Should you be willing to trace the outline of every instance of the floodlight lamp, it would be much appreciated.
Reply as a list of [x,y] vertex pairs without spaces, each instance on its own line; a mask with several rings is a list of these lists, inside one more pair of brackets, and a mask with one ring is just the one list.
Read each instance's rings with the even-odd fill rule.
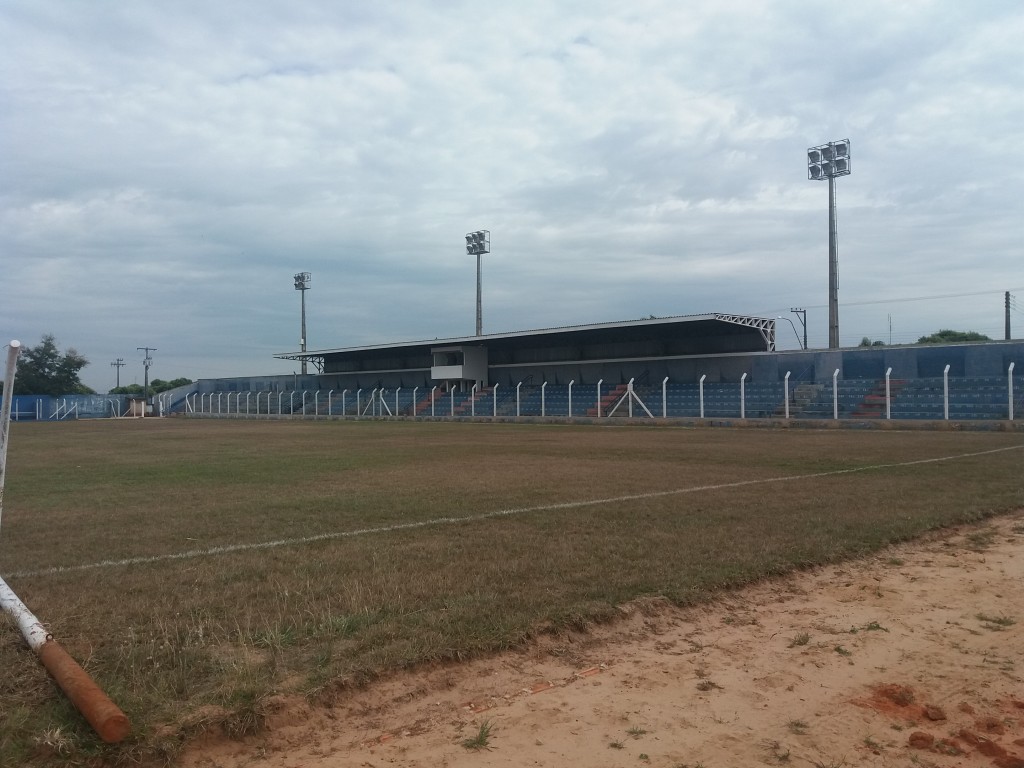
[[816,149],[808,149],[808,162],[811,164],[816,164],[820,163],[822,159],[820,150]]
[[844,174],[849,172],[849,159],[845,157],[839,157],[834,161],[835,173],[838,174]]
[[844,140],[845,141],[838,141],[833,143],[834,153],[835,151],[835,157],[839,158],[848,157],[849,155],[849,142]]
[[811,164],[808,169],[808,175],[809,179],[815,180],[819,180],[824,177],[824,175],[821,166],[818,164]]
[[822,157],[824,161],[829,161],[833,160],[835,156],[835,152],[833,147],[827,144],[821,151]]

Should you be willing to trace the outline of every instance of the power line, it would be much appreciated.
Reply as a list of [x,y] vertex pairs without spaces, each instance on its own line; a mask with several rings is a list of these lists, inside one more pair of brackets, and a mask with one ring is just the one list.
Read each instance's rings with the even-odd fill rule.
[[[860,306],[893,303],[919,301],[950,298],[956,298],[997,294],[1004,294],[1005,290],[988,290],[983,291],[959,293],[906,297],[897,297],[886,299],[882,299],[847,302],[843,302],[843,306]],[[828,304],[820,304],[818,305],[802,305],[808,308],[826,308]],[[1011,288],[1010,291],[1022,291],[1024,288]]]

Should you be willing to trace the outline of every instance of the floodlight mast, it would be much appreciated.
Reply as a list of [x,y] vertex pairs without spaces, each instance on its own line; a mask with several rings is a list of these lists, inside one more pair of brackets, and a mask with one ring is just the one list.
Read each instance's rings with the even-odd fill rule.
[[843,139],[807,149],[808,179],[813,180],[828,180],[829,186],[829,349],[839,348],[838,274],[835,192],[835,178],[850,174],[851,158],[849,139]]
[[[294,284],[295,290],[301,291],[301,326],[300,349],[302,353],[306,353],[306,320],[305,293],[309,288],[309,284],[311,280],[311,274],[308,272],[302,272],[294,275]],[[307,359],[303,356],[301,362],[301,374],[307,375]]]
[[482,336],[482,293],[481,260],[482,254],[490,253],[490,233],[487,229],[465,234],[467,254],[476,255],[476,336]]

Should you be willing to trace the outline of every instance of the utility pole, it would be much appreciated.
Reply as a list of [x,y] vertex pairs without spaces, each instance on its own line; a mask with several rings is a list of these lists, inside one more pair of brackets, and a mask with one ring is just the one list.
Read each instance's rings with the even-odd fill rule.
[[152,359],[149,353],[152,351],[157,351],[157,348],[141,347],[137,347],[137,350],[145,351],[145,357],[143,361],[145,370],[144,379],[144,414],[145,416],[148,404],[148,393],[149,369],[152,363]]
[[126,365],[123,358],[118,358],[109,364],[113,367],[116,367],[116,384],[115,388],[120,388],[119,377],[120,372],[120,368]]
[[1011,320],[1010,311],[1011,307],[1010,300],[1010,292],[1006,290],[1005,295],[1005,340],[1011,340]]
[[791,308],[790,312],[798,315],[802,323],[803,337],[803,348],[805,351],[808,347],[806,309],[797,307],[798,308]]

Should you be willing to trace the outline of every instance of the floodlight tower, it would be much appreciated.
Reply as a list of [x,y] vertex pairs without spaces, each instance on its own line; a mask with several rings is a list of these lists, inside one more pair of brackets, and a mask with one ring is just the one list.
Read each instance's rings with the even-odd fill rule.
[[813,180],[828,180],[829,186],[829,349],[839,348],[838,275],[835,199],[835,178],[850,174],[851,158],[849,139],[843,139],[807,149],[808,179]]
[[[309,288],[309,284],[311,280],[311,274],[308,272],[302,272],[294,275],[294,284],[295,290],[301,291],[301,325],[300,348],[301,352],[306,353],[306,318],[305,293]],[[307,361],[304,356],[301,361],[301,374],[307,375]]]
[[482,254],[490,253],[490,233],[487,229],[465,234],[467,254],[476,255],[476,336],[482,335],[482,291],[481,268],[481,258]]

